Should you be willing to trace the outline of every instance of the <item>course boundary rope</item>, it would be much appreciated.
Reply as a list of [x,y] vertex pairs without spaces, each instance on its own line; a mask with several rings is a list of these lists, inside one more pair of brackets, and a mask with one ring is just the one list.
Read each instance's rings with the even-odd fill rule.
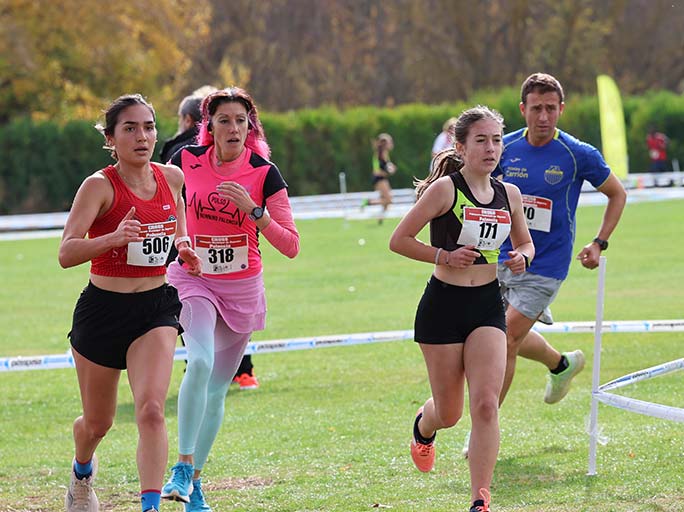
[[[598,416],[598,402],[631,412],[667,420],[684,422],[684,409],[646,401],[610,393],[608,391],[644,380],[667,374],[671,372],[684,369],[684,359],[679,359],[634,372],[624,376],[614,379],[600,386],[600,375],[602,335],[605,330],[596,326],[604,326],[603,319],[605,289],[606,257],[601,256],[599,261],[595,327],[594,332],[594,348],[592,378],[592,394],[589,425],[589,433],[590,439],[589,448],[588,475],[593,476],[597,474],[596,468],[597,446],[599,437]],[[672,321],[669,330],[681,330],[678,321]],[[649,329],[640,332],[652,332],[657,329]],[[638,328],[638,323],[633,323],[632,327]]]
[[[413,330],[397,330],[391,331],[370,332],[284,339],[279,339],[257,342],[250,342],[247,346],[245,354],[250,354],[293,351],[338,346],[345,346],[413,339]],[[70,351],[63,354],[4,357],[0,358],[0,372],[73,368],[74,362]],[[684,331],[684,318],[674,320],[655,320],[615,321],[602,323],[601,331],[610,333],[659,332],[667,332]],[[566,322],[547,325],[538,323],[532,328],[538,332],[557,333],[582,333],[595,332],[596,322]],[[188,356],[185,347],[177,347],[174,356],[174,360],[184,360]]]

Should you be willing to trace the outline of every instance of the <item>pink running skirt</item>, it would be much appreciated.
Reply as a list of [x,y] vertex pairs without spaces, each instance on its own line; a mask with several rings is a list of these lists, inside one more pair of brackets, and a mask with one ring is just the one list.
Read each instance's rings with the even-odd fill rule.
[[187,273],[175,260],[168,268],[167,272],[168,280],[178,291],[179,297],[182,302],[191,297],[203,297],[211,301],[224,321],[235,333],[246,333],[265,329],[266,305],[265,290],[262,273],[248,278],[234,280],[210,278],[202,276],[193,276]]

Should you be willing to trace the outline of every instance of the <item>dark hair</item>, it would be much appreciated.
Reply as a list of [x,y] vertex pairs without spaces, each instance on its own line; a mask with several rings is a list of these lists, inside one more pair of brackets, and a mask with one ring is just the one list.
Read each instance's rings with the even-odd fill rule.
[[233,86],[226,89],[216,91],[206,96],[202,102],[201,108],[202,116],[198,138],[199,145],[214,145],[214,139],[211,131],[212,127],[211,122],[211,118],[221,104],[235,102],[242,104],[247,111],[249,130],[245,144],[250,149],[265,158],[269,158],[270,154],[270,149],[267,144],[263,127],[260,121],[258,111],[253,99],[243,88]]
[[178,113],[180,116],[184,116],[189,115],[192,119],[196,123],[200,121],[202,116],[201,113],[201,105],[203,98],[200,96],[191,95],[185,97],[181,102],[179,106]]
[[[460,170],[464,164],[460,156],[454,148],[449,148],[437,154],[432,160],[428,176],[423,180],[414,179],[413,183],[416,188],[416,195],[418,199],[433,182],[442,177]],[[454,136],[455,140],[460,143],[465,144],[472,125],[478,121],[485,119],[490,119],[498,122],[501,126],[502,132],[504,127],[504,120],[501,114],[497,111],[486,106],[478,105],[462,112],[458,117],[455,123]]]
[[[131,106],[138,105],[142,105],[148,108],[152,114],[154,120],[156,123],[156,114],[152,105],[144,99],[142,95],[138,94],[127,94],[121,96],[114,100],[104,112],[105,120],[104,126],[98,123],[95,128],[106,137],[114,135],[115,128],[122,111]],[[108,145],[106,140],[103,149],[109,150],[113,159],[118,159],[114,148]]]
[[128,107],[136,105],[143,105],[147,107],[152,114],[156,123],[156,114],[152,105],[144,99],[142,95],[138,94],[126,94],[128,95],[123,95],[114,100],[104,112],[105,118],[105,125],[103,126],[99,124],[95,126],[97,130],[105,135],[112,136],[119,118],[120,113]]
[[534,73],[527,78],[523,83],[521,89],[521,100],[523,104],[526,104],[526,99],[528,94],[535,92],[542,94],[552,92],[556,92],[559,97],[560,103],[564,103],[564,96],[563,89],[559,81],[551,75],[544,73]]

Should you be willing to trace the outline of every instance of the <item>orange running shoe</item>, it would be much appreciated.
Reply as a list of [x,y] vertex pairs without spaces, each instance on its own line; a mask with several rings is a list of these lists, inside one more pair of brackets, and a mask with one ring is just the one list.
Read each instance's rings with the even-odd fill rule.
[[475,501],[473,505],[470,509],[470,512],[491,512],[489,507],[491,499],[491,495],[487,489],[482,488],[479,490],[481,499]]
[[244,390],[257,389],[259,386],[259,382],[255,375],[247,373],[244,373],[236,377],[240,388],[240,390]]
[[[434,441],[428,444],[423,444],[416,440],[414,435],[412,434],[410,449],[413,462],[417,469],[422,472],[429,472],[434,468],[435,454]],[[421,406],[416,415],[417,417],[422,414],[423,408]]]

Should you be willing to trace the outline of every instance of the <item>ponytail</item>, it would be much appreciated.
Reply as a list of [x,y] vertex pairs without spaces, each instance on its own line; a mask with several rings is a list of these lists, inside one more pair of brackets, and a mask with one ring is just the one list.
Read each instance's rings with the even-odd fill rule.
[[413,185],[416,187],[416,195],[419,199],[430,185],[438,179],[444,176],[451,174],[460,170],[464,165],[463,161],[453,148],[449,148],[438,153],[432,160],[429,175],[423,180],[414,179]]

